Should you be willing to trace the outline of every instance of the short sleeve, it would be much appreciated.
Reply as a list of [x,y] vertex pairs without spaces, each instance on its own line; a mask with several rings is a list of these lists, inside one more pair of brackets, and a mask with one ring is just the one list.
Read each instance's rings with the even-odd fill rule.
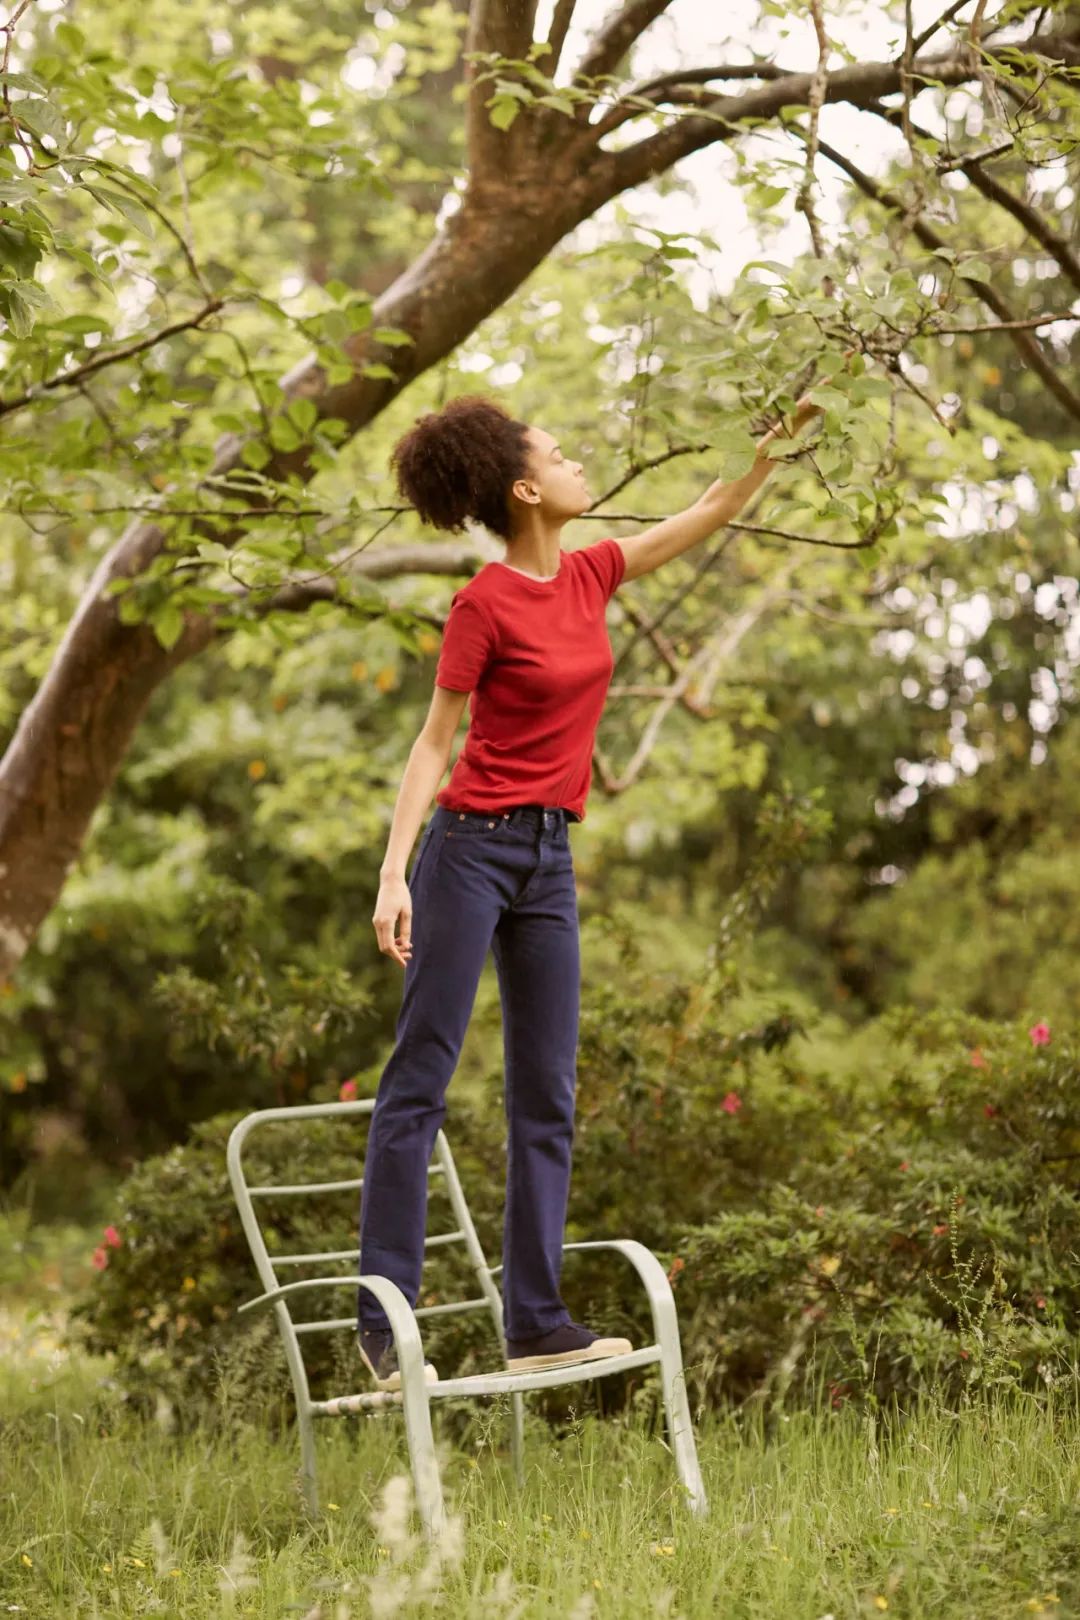
[[580,560],[579,565],[589,570],[599,586],[605,603],[610,599],[624,576],[626,564],[625,551],[615,538],[606,538],[578,550],[574,555]]
[[477,685],[495,650],[495,638],[493,629],[485,611],[473,598],[458,592],[452,597],[450,610],[445,623],[435,679],[436,685],[460,691],[472,691]]

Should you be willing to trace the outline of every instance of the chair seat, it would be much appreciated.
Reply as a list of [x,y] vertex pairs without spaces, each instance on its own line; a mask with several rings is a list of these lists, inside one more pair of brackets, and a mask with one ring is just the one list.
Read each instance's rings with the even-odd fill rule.
[[[424,1385],[429,1398],[443,1397],[495,1395],[547,1388],[608,1375],[659,1362],[661,1353],[658,1343],[625,1354],[516,1373],[505,1371],[441,1380]],[[340,1396],[312,1403],[311,1412],[318,1416],[345,1415],[388,1405],[401,1405],[401,1391],[374,1391],[369,1393]]]

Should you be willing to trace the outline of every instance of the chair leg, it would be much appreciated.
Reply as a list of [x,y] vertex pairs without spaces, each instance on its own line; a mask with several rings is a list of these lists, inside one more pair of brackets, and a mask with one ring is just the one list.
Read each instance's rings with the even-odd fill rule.
[[301,1476],[304,1498],[309,1512],[313,1517],[319,1514],[319,1501],[316,1470],[316,1459],[314,1427],[311,1415],[304,1404],[298,1403],[297,1414],[300,1436],[301,1458]]
[[519,1391],[511,1394],[511,1447],[513,1470],[516,1484],[519,1488],[523,1487],[525,1479],[524,1462],[524,1407],[523,1396]]
[[661,1373],[664,1401],[670,1439],[679,1478],[686,1490],[690,1507],[696,1516],[705,1517],[709,1508],[700,1469],[686,1389],[684,1368],[678,1344],[666,1344],[661,1340]]
[[[402,1364],[402,1392],[406,1434],[414,1483],[416,1504],[425,1536],[431,1540],[441,1534],[446,1524],[441,1484],[430,1419],[430,1407],[421,1367],[412,1369]],[[410,1371],[419,1372],[419,1379],[409,1377]]]

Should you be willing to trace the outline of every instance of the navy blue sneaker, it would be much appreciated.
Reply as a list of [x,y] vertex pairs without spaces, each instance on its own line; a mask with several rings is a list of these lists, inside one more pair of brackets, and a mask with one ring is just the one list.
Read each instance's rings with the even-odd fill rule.
[[626,1338],[600,1337],[583,1325],[569,1322],[536,1337],[525,1339],[506,1339],[508,1369],[513,1372],[521,1372],[565,1364],[602,1359],[631,1353],[633,1346]]
[[[400,1390],[401,1378],[396,1349],[393,1342],[393,1334],[388,1330],[361,1330],[357,1334],[357,1342],[361,1358],[380,1390]],[[433,1364],[425,1363],[423,1374],[427,1383],[437,1382],[438,1376]]]

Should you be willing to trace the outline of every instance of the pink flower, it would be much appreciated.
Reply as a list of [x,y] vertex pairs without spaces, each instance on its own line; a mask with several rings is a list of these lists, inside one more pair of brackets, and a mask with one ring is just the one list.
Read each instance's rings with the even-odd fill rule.
[[1033,1045],[1037,1046],[1049,1044],[1051,1037],[1048,1025],[1044,1022],[1039,1022],[1030,1028],[1028,1032]]
[[742,1105],[741,1098],[734,1091],[729,1091],[722,1102],[721,1107],[730,1114],[734,1114]]
[[121,1238],[115,1226],[110,1224],[104,1230],[104,1240],[106,1245],[113,1248],[119,1248],[122,1242]]
[[344,1101],[354,1100],[357,1095],[357,1082],[353,1077],[343,1082],[339,1090],[339,1100]]
[[1046,1309],[1046,1299],[1042,1296],[1038,1296],[1035,1301],[1036,1308],[1042,1309]]
[[108,1263],[108,1258],[106,1249],[100,1246],[94,1249],[91,1259],[91,1263],[95,1270],[101,1271],[105,1269]]
[[979,1069],[988,1070],[990,1066],[980,1048],[976,1048],[971,1051],[970,1058],[971,1066]]
[[908,1170],[910,1161],[904,1160],[899,1165],[899,1170],[904,1171]]

